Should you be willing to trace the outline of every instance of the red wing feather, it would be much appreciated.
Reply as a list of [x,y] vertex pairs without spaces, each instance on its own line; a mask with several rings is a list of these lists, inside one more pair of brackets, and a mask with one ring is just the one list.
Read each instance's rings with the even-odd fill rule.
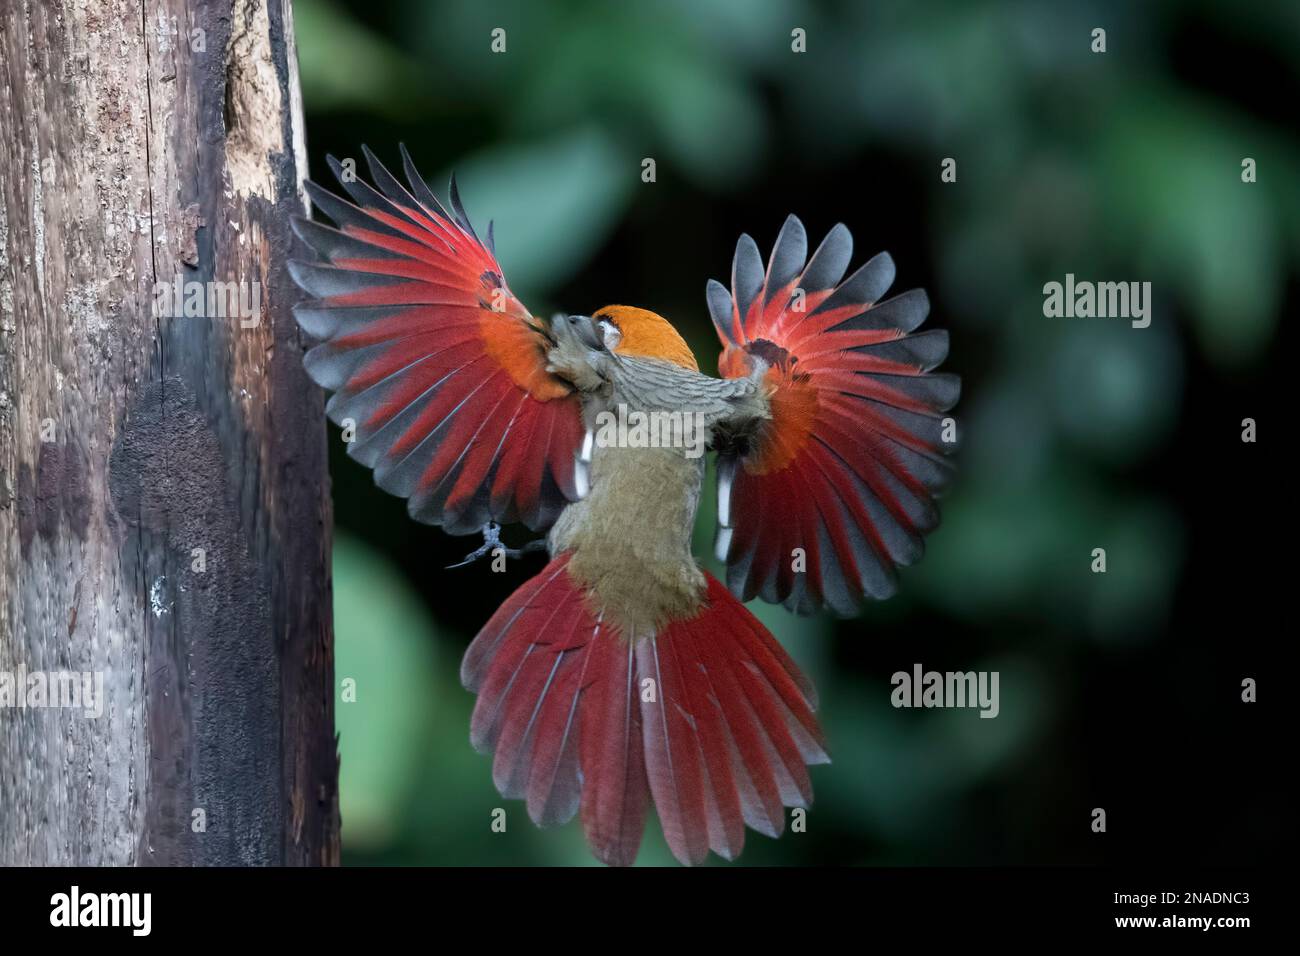
[[728,586],[745,601],[757,596],[804,614],[825,606],[845,616],[856,612],[866,598],[886,598],[896,590],[896,569],[920,558],[924,535],[938,523],[934,499],[946,485],[953,469],[945,456],[955,448],[955,431],[943,415],[956,402],[960,384],[957,376],[931,372],[947,356],[947,334],[941,331],[913,332],[928,315],[929,303],[923,290],[913,290],[881,301],[894,279],[894,265],[887,253],[877,255],[842,282],[853,248],[848,229],[837,224],[809,259],[805,229],[794,215],[784,225],[765,268],[754,240],[743,235],[737,247],[730,290],[715,281],[708,284],[709,307],[724,347],[718,365],[724,377],[749,375],[759,360],[766,363],[771,416],[744,442],[720,450],[718,559],[728,562]]
[[315,299],[294,308],[303,329],[323,342],[308,352],[304,363],[315,381],[334,392],[326,407],[331,420],[356,429],[348,453],[375,471],[377,485],[408,500],[411,516],[454,533],[472,533],[490,521],[522,521],[536,530],[549,525],[567,501],[575,499],[574,456],[582,437],[579,401],[569,385],[546,371],[545,342],[527,309],[510,293],[491,247],[491,228],[485,244],[474,232],[452,183],[452,213],[427,188],[403,147],[402,153],[408,185],[401,184],[365,149],[376,189],[344,171],[332,156],[329,162],[351,202],[308,182],[313,202],[336,226],[298,219],[294,229],[325,261],[289,264],[294,278]]

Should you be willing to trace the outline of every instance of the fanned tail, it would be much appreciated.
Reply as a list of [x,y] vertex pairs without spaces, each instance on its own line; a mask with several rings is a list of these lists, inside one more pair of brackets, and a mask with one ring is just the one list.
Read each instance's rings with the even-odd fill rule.
[[691,619],[673,623],[631,645],[592,610],[590,599],[567,573],[568,555],[560,555],[507,601],[473,642],[461,667],[464,685],[479,695],[471,725],[471,742],[482,751],[494,751],[494,781],[504,797],[526,799],[529,816],[539,827],[565,823],[580,811],[586,837],[594,855],[610,865],[629,865],[636,857],[652,797],[669,847],[682,864],[701,864],[711,850],[730,861],[742,852],[745,826],[775,838],[784,830],[785,806],[808,807],[813,795],[807,765],[828,762],[811,685],[768,631],[711,575],[703,609]]

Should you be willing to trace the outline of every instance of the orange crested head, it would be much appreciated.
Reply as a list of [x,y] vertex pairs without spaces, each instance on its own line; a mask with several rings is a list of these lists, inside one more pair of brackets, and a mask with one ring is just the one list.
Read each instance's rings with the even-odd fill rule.
[[610,350],[621,355],[664,360],[698,372],[698,363],[685,341],[667,320],[652,311],[629,306],[609,305],[595,312],[592,318],[603,327],[607,322],[613,329],[605,332],[605,341]]

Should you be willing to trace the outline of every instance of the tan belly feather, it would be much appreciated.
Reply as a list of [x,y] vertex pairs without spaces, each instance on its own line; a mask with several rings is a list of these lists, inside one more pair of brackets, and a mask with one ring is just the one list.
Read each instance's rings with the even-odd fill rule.
[[707,584],[690,550],[703,473],[703,458],[688,459],[679,448],[596,447],[593,451],[590,469],[591,491],[585,499],[568,507],[559,518],[550,535],[551,553],[570,552],[569,574],[589,589],[594,612],[630,638],[642,638],[669,621],[692,617],[699,611]]

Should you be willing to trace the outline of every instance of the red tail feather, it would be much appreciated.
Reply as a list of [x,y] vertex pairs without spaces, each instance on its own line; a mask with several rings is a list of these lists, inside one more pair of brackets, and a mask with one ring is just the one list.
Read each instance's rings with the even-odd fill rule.
[[584,594],[567,573],[568,555],[561,555],[521,588],[497,612],[469,648],[461,670],[465,687],[479,694],[471,726],[471,740],[479,750],[495,750],[494,779],[505,797],[526,798],[529,815],[541,827],[567,822],[580,807],[584,830],[595,855],[608,864],[627,865],[635,861],[652,795],[670,850],[684,864],[702,863],[710,850],[730,860],[742,850],[745,824],[772,837],[783,831],[785,806],[807,806],[812,794],[805,764],[827,762],[811,686],[765,628],[711,575],[704,608],[695,618],[673,623],[632,646],[597,617]]

